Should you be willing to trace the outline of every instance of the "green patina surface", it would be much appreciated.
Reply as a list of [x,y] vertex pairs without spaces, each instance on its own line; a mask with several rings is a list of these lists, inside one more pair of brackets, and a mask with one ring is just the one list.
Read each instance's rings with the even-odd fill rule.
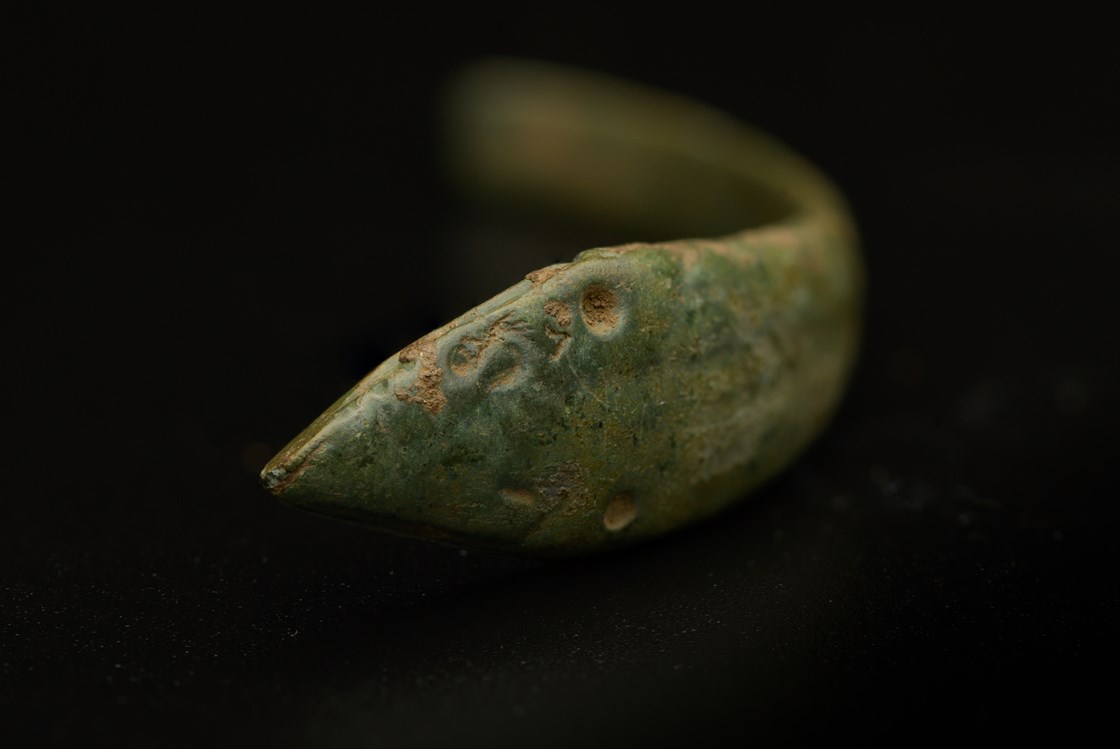
[[585,553],[631,544],[710,516],[789,464],[823,427],[841,395],[857,349],[862,275],[852,227],[838,198],[814,171],[776,145],[746,135],[740,143],[764,150],[763,176],[793,207],[778,219],[720,239],[630,245],[585,251],[570,263],[546,268],[409,346],[368,375],[277,456],[262,474],[266,486],[285,501],[308,510],[362,522],[385,530],[511,553],[558,555]]

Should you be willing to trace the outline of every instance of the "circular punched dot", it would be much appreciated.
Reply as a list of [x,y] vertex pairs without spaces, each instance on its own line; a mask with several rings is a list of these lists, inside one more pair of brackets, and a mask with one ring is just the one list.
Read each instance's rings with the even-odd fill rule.
[[623,493],[614,497],[608,505],[603,517],[603,522],[606,529],[613,532],[619,531],[628,526],[636,518],[637,510],[633,496],[629,493]]
[[606,334],[616,327],[620,319],[620,307],[618,298],[614,291],[606,286],[595,284],[586,289],[582,298],[580,308],[583,320],[587,328],[593,333],[601,335]]

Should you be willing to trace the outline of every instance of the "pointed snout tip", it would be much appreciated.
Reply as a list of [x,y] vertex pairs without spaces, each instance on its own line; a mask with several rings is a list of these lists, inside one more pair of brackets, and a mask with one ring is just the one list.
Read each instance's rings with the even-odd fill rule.
[[272,493],[277,494],[282,492],[276,488],[281,486],[288,475],[288,471],[284,468],[270,463],[260,473],[260,481],[263,488]]
[[315,445],[310,445],[306,443],[283,450],[270,461],[260,473],[260,482],[265,489],[277,497],[281,497],[290,491],[293,487],[312,465],[317,454],[321,451],[325,444],[321,442]]

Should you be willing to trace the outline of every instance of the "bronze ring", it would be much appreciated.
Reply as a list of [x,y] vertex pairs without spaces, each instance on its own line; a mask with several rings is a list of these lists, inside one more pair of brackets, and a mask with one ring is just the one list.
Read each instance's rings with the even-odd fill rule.
[[462,74],[450,98],[450,151],[455,172],[471,191],[489,198],[543,206],[564,217],[649,227],[660,236],[718,236],[590,249],[569,262],[547,267],[415,342],[373,370],[276,456],[261,474],[266,487],[288,504],[393,532],[508,553],[561,556],[611,549],[651,538],[714,514],[787,466],[821,430],[838,403],[857,354],[864,275],[853,222],[838,191],[810,164],[774,139],[693,102],[619,81],[545,65],[497,60]]

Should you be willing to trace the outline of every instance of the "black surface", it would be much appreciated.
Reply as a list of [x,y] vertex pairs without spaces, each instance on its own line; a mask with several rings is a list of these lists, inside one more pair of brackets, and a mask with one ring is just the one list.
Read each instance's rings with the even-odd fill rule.
[[[958,19],[893,26],[853,21],[817,27],[711,18],[570,17],[528,9],[509,15],[324,18],[54,15],[5,23],[6,94],[16,129],[6,176],[15,188],[4,273],[6,464],[0,531],[0,717],[3,733],[47,743],[149,745],[480,746],[671,745],[693,736],[778,741],[844,736],[877,741],[1074,736],[1111,725],[1120,586],[1116,582],[1115,162],[1114,63],[1105,39],[1043,19],[978,30]],[[458,64],[492,52],[527,55],[598,68],[694,96],[776,133],[822,166],[849,195],[864,232],[871,282],[865,355],[841,414],[803,460],[761,494],[712,522],[634,551],[576,563],[527,563],[391,538],[277,506],[255,483],[262,462],[378,360],[541,263],[465,261],[461,214],[439,180],[432,121],[439,84]]]

